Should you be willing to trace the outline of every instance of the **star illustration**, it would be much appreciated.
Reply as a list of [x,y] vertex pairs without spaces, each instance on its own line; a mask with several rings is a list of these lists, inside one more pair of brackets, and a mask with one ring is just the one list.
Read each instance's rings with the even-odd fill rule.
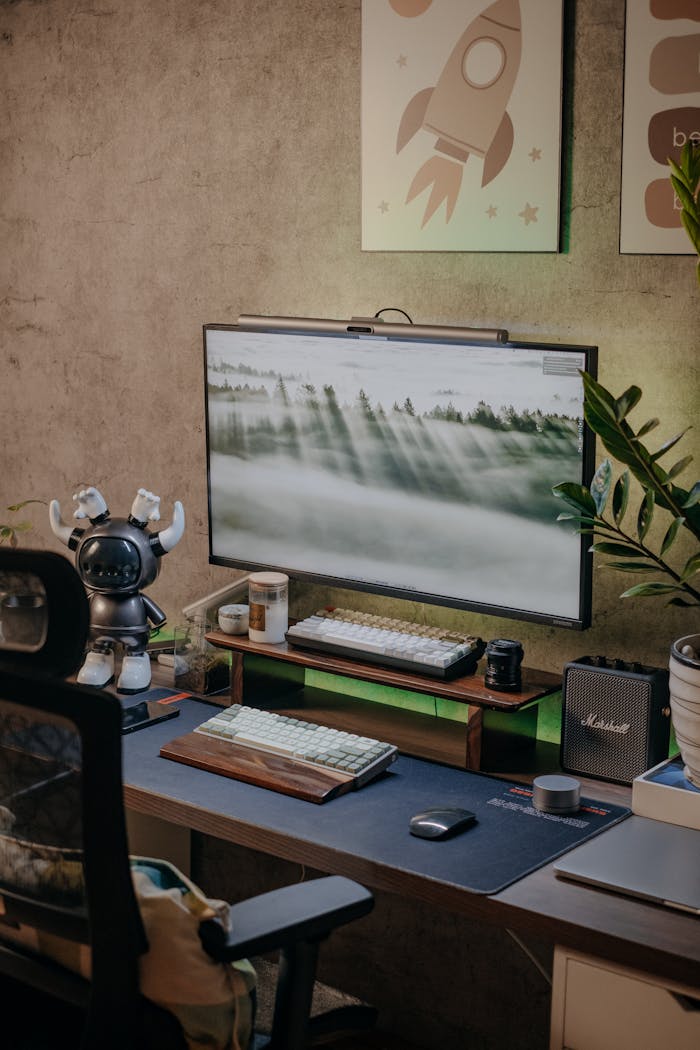
[[497,207],[491,204],[487,210],[486,208],[486,213],[490,219],[496,218],[497,212]]
[[389,203],[383,200],[378,204],[378,209],[384,214],[389,211]]
[[533,146],[533,147],[529,154],[528,154],[533,162],[541,160],[542,156],[542,150],[539,148]]
[[523,218],[526,226],[531,222],[537,222],[537,213],[540,207],[536,206],[531,206],[528,201],[525,206],[523,211],[519,213],[519,217]]
[[401,54],[396,60],[397,64],[400,68],[406,67],[407,63],[407,57]]

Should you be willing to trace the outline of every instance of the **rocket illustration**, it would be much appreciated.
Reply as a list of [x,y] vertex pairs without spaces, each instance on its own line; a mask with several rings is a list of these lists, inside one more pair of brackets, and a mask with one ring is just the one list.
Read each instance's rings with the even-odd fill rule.
[[423,88],[408,102],[399,125],[396,146],[398,154],[421,128],[436,136],[435,155],[429,158],[417,172],[408,191],[406,204],[428,188],[432,187],[421,226],[427,223],[444,200],[446,204],[446,223],[451,219],[459,194],[464,166],[471,152],[484,159],[482,186],[486,185],[502,170],[510,155],[513,143],[513,126],[506,109],[519,69],[521,53],[521,17],[519,0],[496,0],[469,24],[453,49],[434,87]]

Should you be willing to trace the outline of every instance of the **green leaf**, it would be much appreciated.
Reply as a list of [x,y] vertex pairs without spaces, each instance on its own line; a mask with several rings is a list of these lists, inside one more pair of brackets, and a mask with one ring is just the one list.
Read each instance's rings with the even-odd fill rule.
[[[685,173],[679,165],[671,157],[667,157],[667,162],[671,170],[672,174],[677,178],[681,180],[685,180]],[[681,155],[681,161],[682,159],[682,153]]]
[[639,573],[658,572],[658,566],[652,563],[629,561],[627,562],[623,561],[621,562],[612,562],[606,563],[606,567],[616,569],[620,571],[635,572]]
[[637,519],[637,535],[641,543],[646,536],[652,521],[655,502],[654,492],[650,490],[646,494],[640,506]]
[[694,169],[693,161],[696,154],[695,152],[696,148],[694,140],[695,139],[689,138],[685,143],[681,150],[680,159],[681,165],[684,171],[690,173]]
[[620,433],[618,424],[607,415],[601,413],[590,403],[584,402],[584,418],[591,430],[599,436],[608,452],[623,463],[630,463],[630,450],[627,443]]
[[697,181],[700,176],[700,152],[694,139],[689,138],[686,142],[681,151],[678,166],[674,162],[673,169],[688,181],[691,189],[695,189]]
[[623,420],[638,403],[642,396],[642,392],[640,388],[636,386],[631,386],[616,400],[616,419]]
[[689,139],[685,145],[686,155],[685,164],[686,168],[691,175],[691,179],[696,187],[700,179],[700,144],[697,140]]
[[654,429],[659,425],[659,418],[652,418],[645,423],[638,431],[636,436],[639,438],[643,437]]
[[668,451],[677,444],[690,428],[688,427],[663,444],[656,452],[651,455],[651,461],[655,462]]
[[601,439],[608,452],[622,463],[630,467],[634,473],[643,469],[642,465],[648,464],[650,460],[649,453],[642,444],[637,441],[636,435],[625,420],[618,421],[607,416],[602,416],[593,405],[584,402],[584,417],[589,426]]
[[584,403],[584,417],[593,431],[598,435],[601,430],[605,430],[613,425],[614,420],[607,411],[598,407],[595,403],[585,400]]
[[603,519],[593,518],[579,514],[571,514],[564,512],[557,516],[556,521],[574,521],[579,524],[588,527],[586,531],[599,530],[604,530],[615,533],[616,529],[610,524]]
[[631,597],[654,596],[671,593],[679,589],[676,585],[659,582],[651,582],[649,583],[636,585],[624,592],[620,597],[623,598]]
[[671,174],[671,181],[676,194],[684,209],[692,212],[694,204],[694,200],[691,192],[683,179]]
[[675,464],[668,470],[667,475],[668,479],[671,480],[676,477],[685,470],[685,468],[693,461],[693,455],[685,456]]
[[681,211],[681,220],[692,243],[697,250],[700,243],[700,224],[687,210]]
[[590,492],[583,486],[575,483],[565,482],[553,487],[552,492],[555,497],[563,500],[587,517],[594,517],[596,513],[596,507]]
[[679,529],[685,520],[683,517],[677,517],[670,525],[666,533],[661,546],[660,553],[663,556],[673,544]]
[[689,558],[681,574],[681,578],[682,582],[686,582],[700,570],[700,551]]
[[596,471],[591,483],[590,488],[591,495],[594,501],[597,514],[601,516],[605,508],[612,480],[612,466],[609,460],[605,459],[600,465]]
[[693,207],[685,207],[683,212],[690,220],[693,225],[697,227],[697,225],[700,220],[700,207],[697,203],[697,201]]
[[613,491],[612,509],[615,522],[619,526],[627,510],[629,494],[629,471],[625,470],[618,480]]
[[597,405],[605,414],[609,415],[611,419],[616,419],[616,403],[613,395],[594,379],[589,373],[581,372],[586,401],[593,405]]
[[[698,198],[698,194],[696,189],[696,198],[695,196],[696,204],[694,209],[688,209],[681,213],[686,215],[690,218],[697,224],[700,220],[700,205],[697,204]],[[700,180],[695,185],[700,189]]]
[[700,503],[700,482],[698,480],[690,491],[687,498],[682,505],[682,509],[689,509]]
[[669,483],[670,479],[666,471],[656,465],[654,470],[656,478],[657,478],[660,484],[664,486]]
[[626,558],[639,556],[639,552],[634,546],[625,544],[605,541],[601,541],[593,544],[589,549],[592,553],[599,553]]
[[31,530],[32,526],[31,522],[22,521],[13,524],[13,525],[4,527],[2,533],[2,537],[12,536],[17,533],[23,533]]
[[44,504],[45,506],[46,501],[38,499],[28,499],[21,502],[7,507],[8,511],[16,512],[22,509],[26,506],[30,504]]

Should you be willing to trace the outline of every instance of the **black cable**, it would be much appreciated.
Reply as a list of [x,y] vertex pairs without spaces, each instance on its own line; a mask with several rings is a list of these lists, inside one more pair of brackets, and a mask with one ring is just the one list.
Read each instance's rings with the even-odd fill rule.
[[373,316],[378,319],[382,313],[387,312],[397,312],[403,315],[407,320],[409,324],[413,324],[411,317],[403,310],[400,308],[396,308],[390,307],[381,309]]

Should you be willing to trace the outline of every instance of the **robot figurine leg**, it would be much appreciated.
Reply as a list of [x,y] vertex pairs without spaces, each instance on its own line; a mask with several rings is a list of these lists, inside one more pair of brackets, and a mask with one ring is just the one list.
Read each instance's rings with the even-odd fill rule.
[[83,664],[77,676],[78,683],[101,688],[110,683],[114,677],[114,653],[112,649],[97,648],[88,651]]
[[150,658],[146,652],[133,653],[127,650],[123,658],[120,673],[117,684],[117,692],[121,694],[134,694],[148,689],[151,682],[151,669]]

